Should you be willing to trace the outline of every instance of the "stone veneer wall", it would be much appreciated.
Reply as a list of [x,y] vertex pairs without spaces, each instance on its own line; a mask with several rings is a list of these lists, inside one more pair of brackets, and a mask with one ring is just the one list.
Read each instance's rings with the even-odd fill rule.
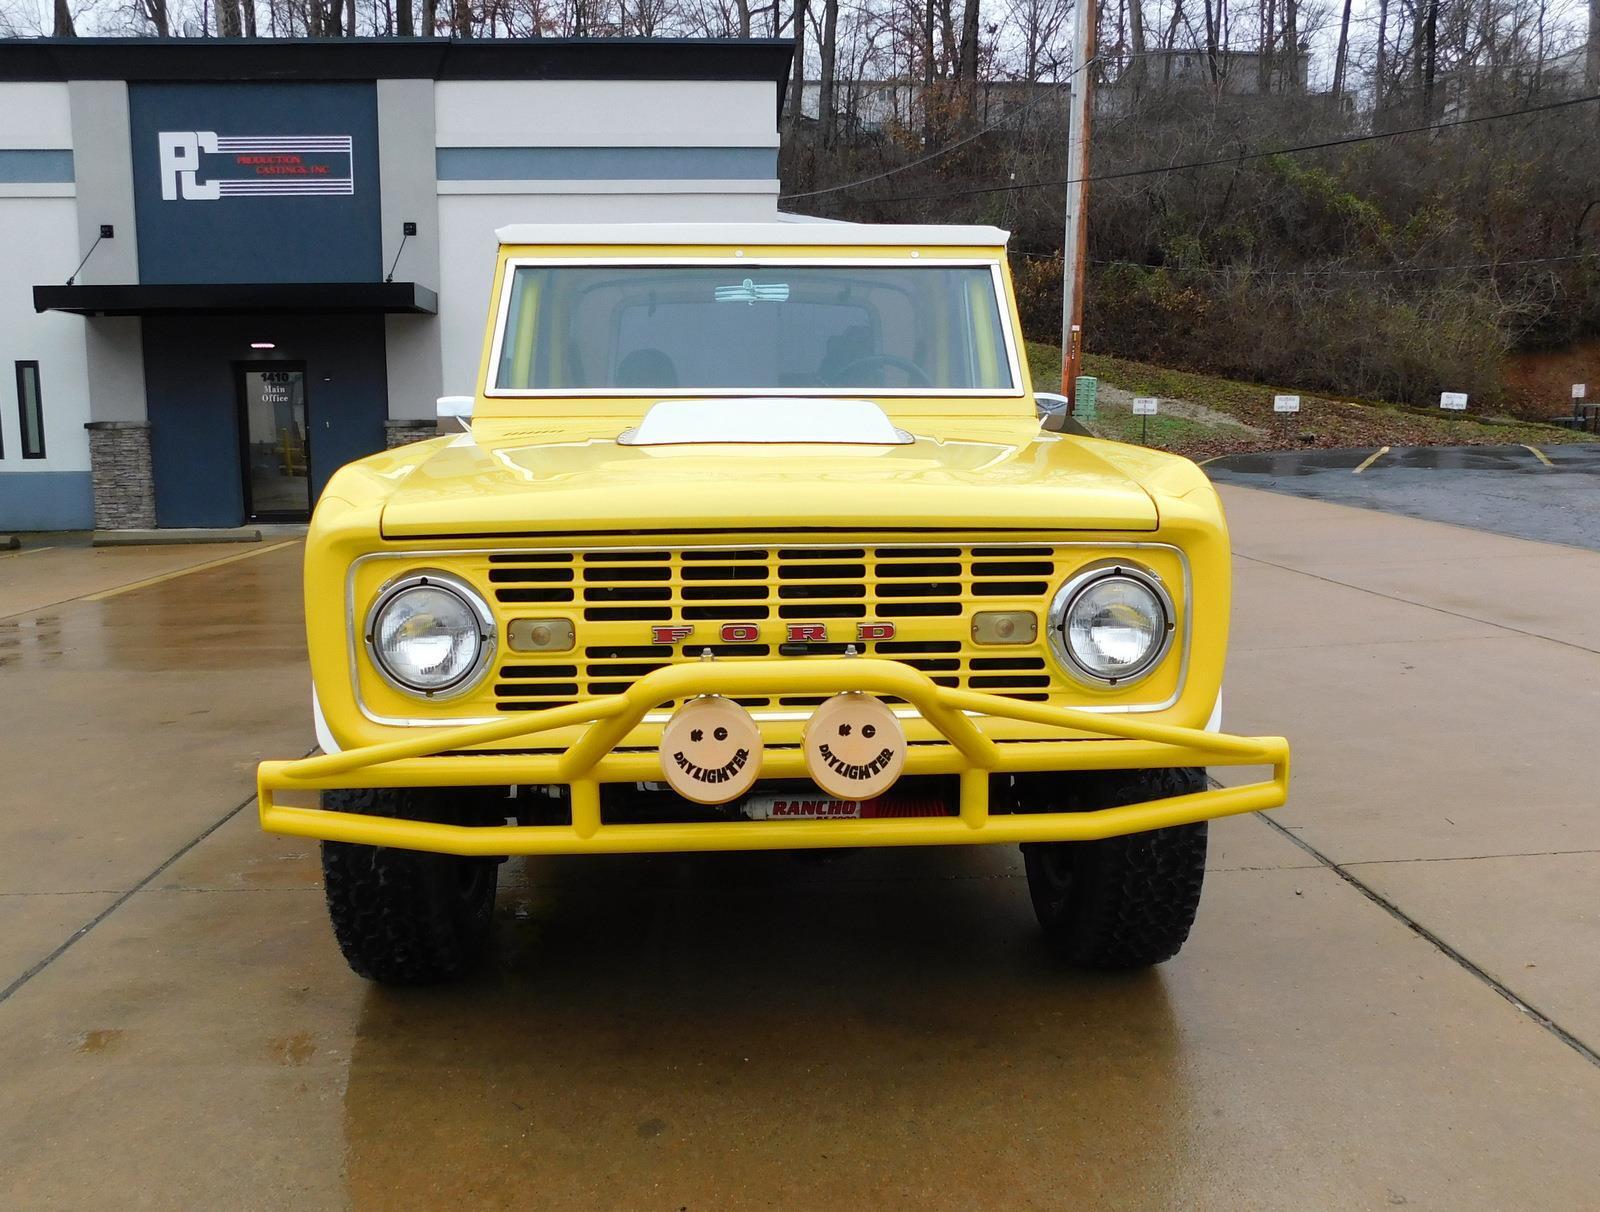
[[89,432],[95,528],[104,530],[153,528],[156,524],[149,424],[145,422],[89,422],[85,427]]
[[439,428],[437,422],[432,420],[417,420],[391,419],[385,421],[386,435],[386,448],[391,449],[439,436]]

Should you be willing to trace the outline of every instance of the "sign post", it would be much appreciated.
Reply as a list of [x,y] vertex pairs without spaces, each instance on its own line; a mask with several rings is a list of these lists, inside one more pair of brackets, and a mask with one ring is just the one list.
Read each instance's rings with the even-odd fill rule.
[[1446,392],[1441,392],[1439,407],[1443,410],[1466,411],[1468,400],[1468,393]]
[[1158,413],[1158,398],[1150,397],[1135,397],[1132,402],[1132,413],[1141,417],[1141,444],[1147,444],[1148,428],[1148,417]]
[[1292,414],[1297,414],[1300,408],[1300,397],[1296,394],[1275,394],[1273,404],[1275,416],[1283,422],[1283,426],[1286,431]]

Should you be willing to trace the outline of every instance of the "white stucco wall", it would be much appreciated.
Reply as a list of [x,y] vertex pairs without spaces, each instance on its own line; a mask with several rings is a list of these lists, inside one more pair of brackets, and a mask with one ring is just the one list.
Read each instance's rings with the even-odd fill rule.
[[435,89],[435,124],[440,147],[739,146],[778,146],[776,85],[770,81],[440,81]]
[[0,149],[55,149],[72,147],[71,119],[67,84],[59,82],[0,82]]
[[[5,258],[6,273],[0,281],[0,429],[4,449],[0,474],[89,470],[88,445],[83,425],[89,419],[87,375],[82,318],[53,312],[35,313],[32,304],[33,285],[64,282],[78,261],[75,199],[68,197],[0,197],[0,231],[28,234],[26,239],[9,240]],[[39,361],[46,458],[23,460],[14,364],[21,359]]]
[[[88,420],[88,386],[82,321],[79,317],[33,311],[32,286],[65,281],[79,261],[76,205],[72,181],[6,180],[0,176],[0,231],[5,231],[4,274],[0,276],[0,444],[0,528],[84,522],[82,518],[49,514],[56,503],[77,500],[86,489],[89,461],[84,422]],[[63,151],[72,147],[68,86],[57,83],[4,83],[0,85],[0,157],[9,152]],[[18,361],[38,361],[46,457],[24,460],[15,365]]]

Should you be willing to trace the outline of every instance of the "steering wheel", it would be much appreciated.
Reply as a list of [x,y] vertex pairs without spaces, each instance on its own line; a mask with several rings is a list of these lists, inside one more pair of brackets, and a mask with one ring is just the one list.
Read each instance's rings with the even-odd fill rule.
[[891,354],[875,354],[858,358],[836,371],[825,380],[829,386],[842,386],[852,373],[881,366],[891,366],[901,370],[905,373],[913,386],[932,387],[931,379],[918,365],[907,359]]

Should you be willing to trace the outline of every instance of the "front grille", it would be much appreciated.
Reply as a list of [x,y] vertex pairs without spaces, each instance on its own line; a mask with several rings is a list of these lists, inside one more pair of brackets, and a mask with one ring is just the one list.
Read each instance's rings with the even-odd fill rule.
[[[1033,701],[1049,701],[1066,687],[1045,649],[1044,616],[1051,595],[1071,570],[1066,552],[1049,545],[748,547],[508,553],[490,555],[488,576],[501,618],[544,617],[572,619],[579,646],[572,652],[549,654],[504,653],[493,687],[496,708],[505,712],[537,709],[623,691],[641,676],[672,663],[699,659],[706,650],[726,659],[839,655],[853,642],[860,653],[898,660],[927,673],[935,683]],[[1031,644],[982,647],[971,642],[971,615],[979,610],[1031,609],[1039,616],[1040,636]],[[827,625],[827,642],[785,642],[788,623]],[[721,624],[750,624],[757,627],[758,643],[720,643]],[[652,642],[652,627],[695,626],[695,634],[677,645]],[[821,702],[813,696],[741,699],[751,707],[797,707]],[[856,641],[858,623],[894,622],[894,639]]]

